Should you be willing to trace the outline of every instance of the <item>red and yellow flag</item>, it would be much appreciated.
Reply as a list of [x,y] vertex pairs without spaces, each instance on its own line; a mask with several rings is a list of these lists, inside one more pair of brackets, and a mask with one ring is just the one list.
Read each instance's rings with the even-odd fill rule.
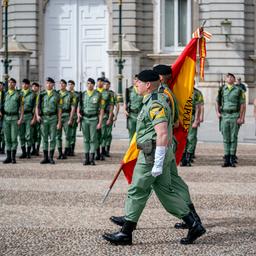
[[[192,39],[172,66],[172,80],[168,84],[175,96],[176,96],[179,108],[179,127],[174,130],[174,134],[178,143],[176,155],[176,162],[178,165],[182,157],[183,152],[185,148],[188,131],[190,125],[192,113],[192,97],[194,85],[194,81],[196,70],[196,58],[198,46],[199,41],[202,36],[202,33],[197,35]],[[133,171],[136,163],[139,152],[137,148],[136,141],[136,134],[132,140],[128,149],[123,159],[121,167],[128,182],[130,184],[132,180]],[[205,47],[204,50],[204,55],[200,57],[205,57],[206,53]]]

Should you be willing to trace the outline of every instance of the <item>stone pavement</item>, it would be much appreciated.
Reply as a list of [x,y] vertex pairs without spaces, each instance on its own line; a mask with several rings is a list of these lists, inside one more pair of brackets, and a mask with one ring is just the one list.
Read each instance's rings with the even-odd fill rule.
[[256,211],[256,157],[256,145],[250,144],[243,144],[238,147],[239,164],[238,168],[221,168],[223,150],[221,144],[205,143],[198,143],[197,157],[193,167],[184,167],[179,169],[182,176],[188,184],[195,204],[201,216],[207,230],[207,234],[198,240],[194,245],[184,246],[179,244],[180,238],[184,236],[187,232],[175,230],[173,226],[177,220],[165,211],[154,194],[149,200],[134,235],[134,245],[123,247],[110,245],[101,239],[101,234],[106,231],[119,230],[109,220],[110,215],[123,215],[123,204],[127,189],[127,185],[122,174],[118,180],[106,203],[102,204],[103,195],[111,181],[128,143],[128,140],[114,140],[111,158],[104,162],[99,161],[97,166],[82,166],[81,138],[78,138],[78,147],[76,157],[65,160],[58,161],[56,165],[39,165],[40,158],[33,158],[29,160],[18,160],[17,164],[4,165],[0,163],[0,255],[25,256],[31,255],[35,256],[102,255],[228,255],[256,255],[256,225],[255,221]]

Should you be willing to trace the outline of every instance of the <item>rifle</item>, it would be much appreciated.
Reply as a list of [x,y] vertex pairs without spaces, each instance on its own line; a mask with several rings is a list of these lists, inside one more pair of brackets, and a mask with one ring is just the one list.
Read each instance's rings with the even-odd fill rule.
[[[223,99],[223,88],[225,85],[224,81],[221,79],[221,83],[218,90],[218,102],[220,113],[221,113],[223,102],[222,103]],[[219,120],[219,130],[221,133],[221,125],[222,117],[220,117]]]

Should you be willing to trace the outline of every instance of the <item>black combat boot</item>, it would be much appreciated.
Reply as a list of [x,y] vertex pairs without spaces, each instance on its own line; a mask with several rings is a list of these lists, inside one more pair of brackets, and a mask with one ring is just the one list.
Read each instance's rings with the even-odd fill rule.
[[99,147],[96,151],[96,158],[94,159],[99,160],[100,160],[100,149]]
[[101,153],[100,156],[100,160],[103,161],[105,160],[105,156],[104,158],[105,152],[105,147],[102,147]]
[[31,154],[32,156],[36,156],[36,147],[34,142],[32,145],[32,150]]
[[187,167],[188,165],[190,168],[191,164],[192,154],[188,152],[186,154]]
[[39,163],[42,164],[46,164],[50,163],[48,155],[48,151],[46,150],[43,151],[44,157],[44,159]]
[[185,245],[187,244],[191,244],[198,238],[203,235],[206,231],[202,224],[197,221],[196,220],[192,212],[191,211],[188,215],[181,219],[183,219],[183,220],[187,225],[189,229],[187,236],[187,237],[181,239],[180,242],[180,243]]
[[64,153],[62,156],[62,159],[67,159],[68,154],[69,152],[69,148],[65,148]]
[[40,144],[37,144],[36,151],[36,156],[39,156],[40,148]]
[[134,230],[136,226],[136,223],[134,222],[128,221],[126,220],[120,231],[121,232],[111,233],[105,233],[103,236],[104,239],[108,241],[112,244],[117,245],[132,245],[132,233]]
[[95,153],[91,153],[90,156],[90,163],[91,165],[95,165]]
[[50,164],[55,164],[55,162],[53,158],[54,156],[54,150],[50,150],[50,160],[49,158]]
[[71,146],[69,156],[75,156],[74,152],[75,144],[71,144]]
[[185,151],[182,156],[181,162],[180,165],[182,167],[187,166],[187,162],[186,153]]
[[[188,205],[196,221],[198,221],[201,225],[201,220],[195,209],[193,204],[189,204],[191,205]],[[187,229],[189,228],[187,224],[184,222],[178,222],[180,223],[176,223],[174,226],[174,228],[179,229]]]
[[12,163],[15,164],[16,164],[16,150],[12,150]]
[[111,216],[110,219],[113,223],[119,226],[123,226],[125,222],[125,216]]
[[223,167],[229,167],[230,165],[230,155],[225,155],[224,158],[224,162],[222,166]]
[[230,166],[232,167],[236,167],[236,162],[235,155],[230,155]]
[[26,148],[27,147],[23,146],[21,147],[22,153],[19,158],[22,159],[27,158]]
[[105,152],[105,156],[108,157],[110,157],[110,146],[107,146],[107,148]]
[[1,153],[0,151],[1,154],[5,154],[5,142],[2,142]]
[[238,158],[236,154],[234,156],[235,161],[234,159],[235,164],[239,163],[238,162]]
[[57,159],[60,159],[58,160],[63,159],[62,148],[60,148],[62,147],[58,148],[59,155],[58,155]]
[[11,154],[11,150],[7,150],[7,157],[6,158],[3,162],[3,164],[8,164],[12,162]]
[[30,159],[31,157],[31,152],[30,154],[31,150],[31,147],[29,147],[31,146],[27,147],[27,158]]
[[90,165],[89,153],[85,153],[85,159],[83,165]]

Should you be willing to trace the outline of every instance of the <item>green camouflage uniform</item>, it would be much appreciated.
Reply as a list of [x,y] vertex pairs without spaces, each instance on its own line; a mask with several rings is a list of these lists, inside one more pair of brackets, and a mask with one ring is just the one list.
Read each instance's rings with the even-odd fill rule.
[[74,150],[76,141],[76,136],[78,124],[77,121],[77,111],[76,111],[78,106],[79,98],[79,93],[75,91],[71,91],[72,98],[74,98],[76,103],[75,108],[75,112],[73,118],[73,123],[71,127],[69,128],[71,129],[70,134],[70,145],[72,152],[72,154],[74,154]]
[[59,94],[59,96],[61,100],[62,104],[62,109],[61,122],[62,126],[61,129],[57,130],[57,138],[56,136],[57,147],[59,151],[60,155],[62,155],[62,135],[64,130],[65,136],[65,151],[64,155],[66,156],[67,155],[69,150],[70,150],[70,145],[71,129],[69,125],[68,124],[70,117],[72,107],[76,107],[77,104],[76,99],[77,98],[73,98],[71,93],[68,91],[61,91],[60,89]]
[[47,91],[44,91],[40,92],[39,99],[39,108],[41,111],[42,120],[41,123],[41,129],[43,144],[43,149],[44,151],[48,151],[48,140],[50,137],[50,150],[53,151],[55,150],[56,142],[57,129],[58,115],[58,110],[62,108],[62,101],[59,94],[54,90],[52,90],[49,95],[48,95]]
[[218,92],[221,93],[221,98],[218,94],[217,101],[218,105],[221,106],[221,130],[223,137],[224,148],[224,152],[225,156],[234,156],[236,151],[237,142],[239,125],[237,124],[237,120],[240,115],[240,106],[245,103],[245,95],[243,91],[240,87],[236,86],[229,87],[226,85]]
[[[41,131],[40,122],[39,124],[36,120],[36,122],[32,127],[31,134],[32,132],[32,138],[33,152],[34,150],[33,154],[35,155],[39,155],[39,151],[41,142]],[[38,103],[39,92],[36,95],[36,100]]]
[[18,138],[17,140],[18,134],[18,126],[17,122],[19,118],[19,111],[22,104],[23,106],[23,99],[19,92],[16,90],[10,91],[12,90],[8,90],[5,94],[4,101],[4,134],[5,138],[6,148],[9,151],[14,150],[16,151],[18,144]]
[[151,172],[153,167],[155,150],[154,146],[156,142],[156,134],[154,126],[162,122],[167,122],[168,124],[169,134],[171,134],[173,126],[171,115],[171,111],[166,101],[166,97],[156,91],[144,97],[143,102],[143,106],[138,116],[136,128],[137,138],[137,146],[143,148],[145,144],[151,142],[152,148],[151,152],[144,153],[143,150],[140,151],[133,175],[132,183],[129,187],[125,205],[125,219],[137,223],[140,216],[153,189],[165,209],[170,213],[179,218],[185,217],[190,211],[187,205],[180,195],[171,188],[171,178],[170,173],[171,163],[174,159],[172,147],[168,147],[165,158],[163,169],[163,173],[156,177],[152,177]]
[[142,103],[143,97],[139,95],[138,94],[135,88],[135,86],[130,86],[130,87],[126,89],[126,93],[125,100],[126,98],[127,111],[129,114],[128,118],[127,119],[127,128],[129,132],[129,138],[131,142],[131,140],[136,130],[136,127],[137,117],[141,109],[143,104]]
[[187,138],[186,151],[191,154],[194,154],[197,142],[197,134],[198,128],[193,128],[192,125],[195,120],[196,107],[199,105],[203,105],[204,103],[203,95],[202,95],[201,91],[196,88],[194,88],[192,106],[192,118],[188,134]]
[[20,93],[23,98],[24,106],[24,116],[23,121],[19,129],[19,131],[20,143],[22,148],[28,146],[26,147],[31,148],[32,144],[32,131],[33,129],[31,125],[31,120],[33,119],[36,103],[36,95],[32,90],[28,89],[29,90],[21,90],[21,93]]
[[106,101],[102,100],[102,96],[101,93],[96,90],[93,90],[93,92],[90,96],[87,91],[83,92],[79,104],[80,111],[82,116],[82,130],[84,138],[84,150],[85,154],[89,153],[95,153],[96,150],[98,145],[97,129],[96,128],[99,121],[99,113],[100,109],[104,109],[105,107],[105,102]]

